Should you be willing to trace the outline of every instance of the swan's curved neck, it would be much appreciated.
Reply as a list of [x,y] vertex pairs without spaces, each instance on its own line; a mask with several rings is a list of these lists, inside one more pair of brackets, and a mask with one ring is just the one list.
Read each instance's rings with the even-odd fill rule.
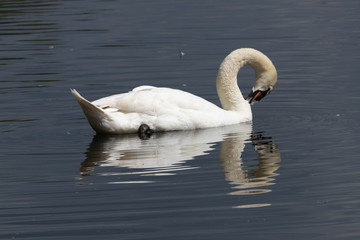
[[255,72],[255,86],[258,79],[261,79],[261,77],[265,72],[272,71],[272,67],[275,69],[272,63],[265,55],[258,51],[254,49],[247,48],[243,48],[234,51],[229,54],[220,65],[218,73],[216,82],[217,90],[222,106],[225,110],[240,111],[247,105],[249,105],[247,101],[243,97],[237,83],[237,77],[239,70],[243,67],[247,65],[251,66]]

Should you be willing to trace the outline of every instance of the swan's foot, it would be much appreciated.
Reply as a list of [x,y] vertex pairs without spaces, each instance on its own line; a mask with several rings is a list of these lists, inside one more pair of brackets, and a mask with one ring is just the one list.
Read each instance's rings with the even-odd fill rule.
[[147,124],[141,124],[138,130],[138,135],[140,139],[145,140],[149,139],[154,132]]

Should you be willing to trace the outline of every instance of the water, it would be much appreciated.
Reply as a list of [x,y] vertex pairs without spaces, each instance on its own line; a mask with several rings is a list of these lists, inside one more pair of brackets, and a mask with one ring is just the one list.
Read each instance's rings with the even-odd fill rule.
[[[1,162],[0,179],[0,239],[298,239],[356,239],[360,238],[359,185],[359,82],[359,1],[274,1],[270,4],[264,1],[205,1],[80,1],[0,1],[0,135]],[[254,123],[214,129],[157,134],[148,140],[141,140],[136,136],[100,137],[94,135],[68,88],[75,88],[91,100],[112,94],[128,91],[139,85],[165,86],[185,90],[219,104],[214,85],[218,65],[229,52],[240,47],[253,47],[267,54],[278,68],[279,82],[272,94],[253,106]],[[245,95],[251,90],[252,69],[243,69],[239,75],[239,85]]]

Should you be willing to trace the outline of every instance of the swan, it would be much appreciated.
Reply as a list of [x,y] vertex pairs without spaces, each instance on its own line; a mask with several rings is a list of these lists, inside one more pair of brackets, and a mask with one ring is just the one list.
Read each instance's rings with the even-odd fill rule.
[[[144,86],[137,87],[128,93],[118,94],[106,97],[90,102],[81,96],[75,89],[71,89],[72,94],[75,96],[90,124],[97,133],[104,134],[112,134],[135,133],[142,129],[156,131],[189,130],[194,129],[215,127],[236,124],[243,122],[248,122],[252,120],[251,104],[255,101],[259,101],[271,92],[277,81],[277,72],[275,67],[269,58],[259,51],[251,48],[241,48],[231,52],[223,61],[220,66],[216,80],[217,91],[222,107],[221,108],[210,102],[202,98],[187,92],[180,90],[162,87]],[[251,66],[255,72],[255,77],[254,86],[245,100],[237,84],[237,75],[240,69],[247,65]]]

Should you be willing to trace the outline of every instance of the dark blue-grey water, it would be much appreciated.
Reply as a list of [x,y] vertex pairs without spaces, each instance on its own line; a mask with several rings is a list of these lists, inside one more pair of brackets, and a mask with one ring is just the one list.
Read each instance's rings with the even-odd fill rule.
[[[92,0],[64,1],[0,1],[0,239],[360,239],[360,185],[359,122],[360,4],[359,0],[273,1],[141,1]],[[218,66],[228,53],[240,47],[253,47],[267,54],[277,68],[280,80],[271,95],[253,106],[253,123],[214,129],[156,134],[150,140],[141,140],[136,136],[99,137],[95,135],[69,90],[74,87],[90,100],[127,91],[140,85],[163,86],[185,90],[218,104],[215,83]],[[243,69],[239,74],[239,84],[244,94],[251,90],[253,74],[252,69]]]

